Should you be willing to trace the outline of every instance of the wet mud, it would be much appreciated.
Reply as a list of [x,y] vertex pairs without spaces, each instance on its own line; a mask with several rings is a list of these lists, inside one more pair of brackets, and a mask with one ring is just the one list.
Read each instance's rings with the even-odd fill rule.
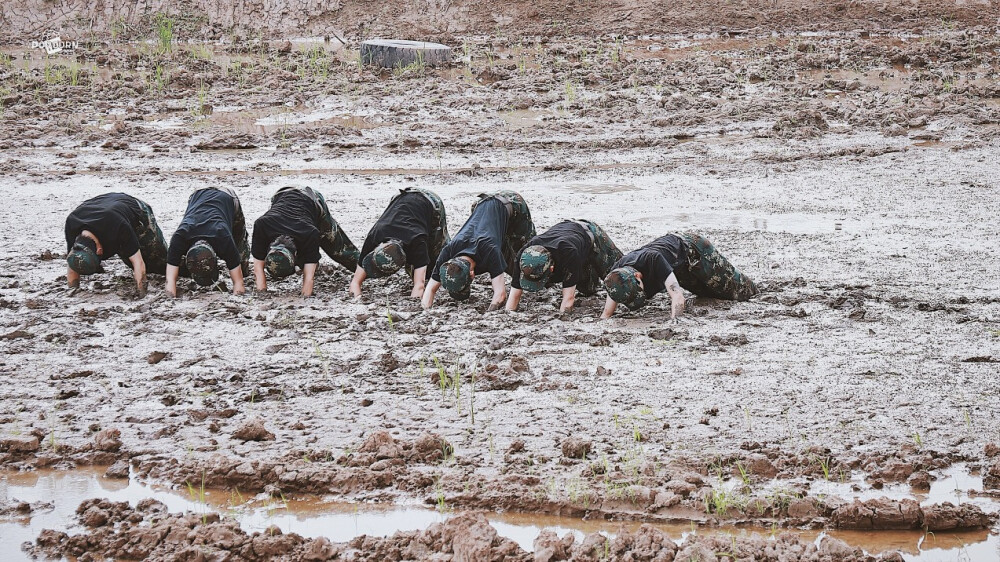
[[[1000,362],[1000,199],[995,171],[998,127],[997,36],[990,30],[930,18],[875,31],[784,28],[746,33],[699,32],[582,40],[568,31],[534,37],[459,35],[450,42],[457,60],[447,68],[412,67],[378,72],[358,66],[355,40],[224,37],[221,41],[156,43],[103,37],[49,58],[19,42],[1,47],[0,223],[11,233],[0,248],[0,463],[9,470],[109,466],[107,475],[270,497],[330,496],[346,501],[634,523],[606,546],[623,559],[641,543],[695,548],[681,536],[637,524],[749,525],[763,534],[737,543],[752,548],[824,549],[814,534],[780,539],[786,527],[835,532],[977,533],[985,556],[996,555]],[[578,298],[576,311],[559,315],[557,290],[525,296],[517,313],[485,313],[490,287],[480,279],[466,305],[443,297],[431,311],[420,311],[403,276],[367,282],[360,302],[346,294],[351,273],[322,261],[313,298],[299,299],[297,276],[245,297],[183,285],[178,300],[163,296],[163,279],[152,275],[149,296],[137,299],[129,272],[117,262],[72,290],[65,288],[64,218],[81,200],[105,191],[127,191],[150,203],[166,235],[179,223],[189,191],[217,184],[234,188],[248,217],[262,215],[274,190],[291,182],[323,191],[333,215],[357,244],[397,189],[411,185],[434,189],[459,225],[479,192],[513,188],[525,197],[541,229],[567,217],[593,219],[626,251],[666,232],[698,231],[765,290],[744,304],[690,298],[687,316],[670,325],[668,298],[600,323],[601,298]],[[358,557],[417,548],[453,556],[455,532],[517,558],[534,549],[503,534],[500,520],[472,515],[407,530],[407,540],[282,534],[280,552],[263,529],[241,529],[225,518],[208,523],[169,505],[170,521],[202,537],[231,536],[230,553],[303,558],[308,548]],[[76,555],[83,544],[111,557],[125,530],[69,530],[65,518],[31,546],[37,554]],[[582,559],[603,548],[589,530],[566,545],[546,538],[540,547]],[[133,505],[101,507],[107,521],[137,524],[156,514]],[[30,516],[52,499],[3,499],[2,518]],[[836,560],[888,551],[839,538],[855,549]],[[185,539],[148,555],[171,556],[192,545]],[[955,558],[961,547],[951,543],[941,556]]]
[[[156,504],[156,513],[190,513],[199,518],[203,528],[195,527],[194,533],[206,535],[210,524],[223,519],[233,531],[237,528],[249,535],[274,533],[276,529],[308,539],[327,539],[341,550],[359,536],[366,535],[368,543],[381,542],[398,532],[415,532],[446,521],[457,514],[446,507],[397,506],[365,503],[340,503],[312,495],[298,496],[244,495],[236,490],[202,488],[201,484],[183,489],[109,476],[107,467],[90,467],[66,471],[46,469],[0,475],[0,496],[17,499],[13,509],[0,513],[0,551],[11,552],[21,544],[34,545],[34,540],[45,529],[89,529],[88,534],[115,524],[112,514],[131,506],[143,511]],[[911,560],[938,560],[945,553],[963,553],[975,559],[988,555],[997,540],[986,529],[928,533],[924,531],[889,531],[874,533],[841,530],[823,531],[790,531],[729,526],[715,528],[679,523],[618,522],[509,512],[505,513],[485,512],[485,516],[498,535],[517,544],[521,550],[542,555],[547,551],[571,553],[597,532],[612,541],[624,533],[653,532],[664,534],[671,542],[663,541],[660,551],[677,550],[669,545],[689,545],[694,541],[722,537],[732,550],[734,541],[751,543],[770,542],[776,552],[788,551],[791,543],[808,552],[810,545],[829,552],[832,544],[840,545],[840,551],[863,559],[873,553],[898,550]],[[72,532],[65,537],[49,534],[45,548],[65,554],[80,546],[82,538],[70,539]],[[176,540],[164,550],[175,553],[191,545]],[[58,498],[53,502],[44,502],[39,498]]]

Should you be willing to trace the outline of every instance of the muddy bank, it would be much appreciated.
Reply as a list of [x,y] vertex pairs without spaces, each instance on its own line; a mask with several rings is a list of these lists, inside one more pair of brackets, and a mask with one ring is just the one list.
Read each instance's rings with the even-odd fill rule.
[[333,4],[316,0],[284,0],[280,2],[215,0],[185,0],[181,2],[123,0],[107,4],[36,0],[12,0],[0,6],[0,21],[4,22],[2,40],[35,39],[38,34],[52,29],[67,37],[79,38],[94,34],[130,37],[151,28],[158,13],[177,17],[177,31],[188,37],[215,39],[232,35],[343,35],[353,38],[404,34],[406,39],[425,40],[450,38],[456,35],[563,36],[577,34],[620,35],[645,35],[725,31],[734,35],[762,29],[854,30],[909,29],[960,27],[996,22],[998,7],[987,1],[877,1],[817,3],[798,0],[762,1],[735,3],[722,1],[657,3],[646,0],[567,2],[509,2],[501,5],[467,0],[410,4],[378,3],[344,0]]
[[130,559],[161,560],[192,556],[220,556],[236,560],[417,560],[432,558],[440,560],[577,561],[618,560],[714,560],[720,555],[728,558],[762,560],[827,560],[850,561],[903,560],[897,552],[873,556],[838,539],[825,537],[816,544],[802,541],[792,533],[780,534],[776,540],[690,536],[679,545],[658,529],[645,525],[632,532],[622,528],[613,537],[595,532],[578,541],[571,532],[561,538],[551,531],[543,531],[533,543],[533,553],[528,553],[513,542],[499,535],[482,514],[466,513],[432,525],[424,531],[398,532],[391,537],[360,536],[347,543],[333,543],[325,538],[306,539],[295,533],[284,534],[277,526],[248,535],[232,520],[220,519],[218,514],[168,514],[165,505],[154,500],[143,500],[133,508],[128,503],[92,500],[81,503],[77,509],[78,521],[87,531],[74,535],[52,530],[43,531],[34,545],[26,544],[24,549],[34,556],[99,556]]

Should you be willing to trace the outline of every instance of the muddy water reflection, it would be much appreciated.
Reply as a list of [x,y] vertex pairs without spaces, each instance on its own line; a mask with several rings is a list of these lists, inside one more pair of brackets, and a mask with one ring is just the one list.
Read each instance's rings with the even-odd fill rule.
[[[103,477],[103,468],[92,467],[66,471],[45,470],[27,473],[0,473],[0,498],[4,501],[53,502],[53,509],[37,511],[30,520],[0,519],[0,556],[5,560],[25,559],[19,545],[32,540],[45,528],[80,530],[73,527],[75,509],[84,499],[100,497],[135,504],[142,499],[152,497],[166,504],[171,512],[186,511],[200,513],[215,511],[236,519],[246,531],[262,531],[272,524],[287,532],[295,532],[308,537],[325,536],[336,542],[344,542],[362,534],[386,536],[398,531],[418,530],[445,519],[450,514],[415,505],[407,506],[333,502],[314,497],[275,499],[262,496],[246,497],[235,491],[205,490],[205,503],[196,502],[187,492],[158,485],[142,484],[135,480],[111,480]],[[874,533],[835,531],[828,534],[871,552],[899,549],[907,560],[925,561],[952,560],[961,557],[973,560],[996,559],[1000,540],[986,531],[924,535],[919,532],[880,532]],[[501,535],[511,538],[528,551],[541,528],[553,529],[558,534],[573,533],[579,538],[590,532],[616,533],[622,525],[631,530],[640,527],[638,522],[589,521],[564,517],[514,513],[492,514],[487,516]],[[689,524],[656,524],[675,540],[681,541],[692,533],[721,533],[739,536],[772,534],[758,528],[696,528]],[[817,531],[801,531],[801,537],[818,541],[825,533]],[[946,476],[940,485],[950,486]]]
[[893,499],[914,498],[924,506],[948,502],[955,504],[973,503],[987,513],[1000,512],[1000,502],[996,499],[984,495],[983,479],[981,475],[970,474],[966,466],[960,463],[941,471],[930,485],[930,490],[917,490],[904,483],[886,485],[878,489],[866,482],[862,473],[856,472],[841,478],[831,475],[831,480],[815,480],[809,485],[810,495],[816,496],[829,495],[843,498],[865,500],[886,497]]

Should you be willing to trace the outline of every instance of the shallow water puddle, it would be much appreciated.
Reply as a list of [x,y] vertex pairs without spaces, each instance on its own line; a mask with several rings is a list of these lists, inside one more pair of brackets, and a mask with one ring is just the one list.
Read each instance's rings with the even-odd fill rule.
[[524,109],[522,110],[514,110],[506,112],[498,113],[498,115],[506,124],[510,128],[517,130],[539,126],[546,120],[550,120],[557,117],[557,113],[549,110]]
[[[166,504],[171,512],[188,511],[196,513],[217,512],[236,519],[246,531],[262,531],[271,525],[308,537],[325,536],[336,542],[345,542],[359,535],[387,536],[399,531],[419,530],[446,519],[451,513],[414,505],[410,506],[332,502],[313,496],[278,499],[263,496],[245,497],[236,492],[211,489],[204,491],[204,502],[196,501],[201,490],[184,491],[154,484],[104,478],[102,467],[88,467],[68,471],[46,470],[23,473],[0,473],[0,498],[6,501],[52,502],[52,509],[39,509],[30,519],[0,518],[0,555],[5,560],[27,559],[19,548],[22,543],[34,540],[44,528],[67,529],[72,533],[81,531],[74,523],[75,509],[85,499],[101,497],[114,501],[127,501],[133,505],[143,498],[154,498]],[[871,552],[899,549],[908,561],[939,561],[960,559],[983,560],[997,556],[1000,538],[985,531],[926,535],[917,531],[894,532],[800,531],[802,538],[817,541],[828,534]],[[633,531],[642,524],[637,522],[616,522],[520,513],[489,513],[487,517],[500,534],[510,538],[530,552],[535,538],[542,529],[551,529],[561,536],[571,531],[579,539],[592,532],[616,533],[622,525]],[[770,536],[774,533],[758,528],[697,528],[688,522],[655,525],[676,541],[682,541],[692,533],[719,533],[740,536],[749,535]],[[947,486],[947,478],[941,478],[942,486]]]
[[970,503],[977,505],[986,513],[1000,512],[1000,500],[984,495],[983,479],[981,475],[970,474],[964,464],[960,463],[939,471],[936,480],[931,481],[930,490],[918,491],[903,483],[887,485],[878,490],[866,482],[862,473],[858,472],[853,473],[842,480],[831,474],[831,480],[816,480],[811,483],[809,493],[813,496],[828,495],[837,496],[848,500],[857,498],[863,501],[883,497],[894,499],[913,498],[925,506],[949,502],[956,505]]

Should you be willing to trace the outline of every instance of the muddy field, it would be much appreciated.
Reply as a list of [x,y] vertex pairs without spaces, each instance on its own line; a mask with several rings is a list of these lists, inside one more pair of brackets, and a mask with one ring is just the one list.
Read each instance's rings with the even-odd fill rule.
[[[992,28],[963,26],[931,16],[894,29],[816,32],[804,29],[592,38],[569,35],[446,35],[456,61],[446,68],[412,67],[380,71],[359,66],[356,39],[227,39],[209,43],[104,37],[50,58],[18,41],[0,48],[0,198],[4,241],[0,252],[0,465],[9,472],[110,465],[109,476],[174,485],[192,498],[251,497],[427,506],[462,516],[391,537],[305,538],[268,527],[254,536],[224,515],[166,515],[164,503],[83,504],[60,525],[30,536],[28,548],[0,539],[0,551],[9,556],[101,554],[125,559],[226,552],[245,558],[491,558],[582,559],[651,559],[655,556],[861,560],[885,550],[885,559],[998,559],[996,528],[1000,497],[1000,188],[996,177],[1000,124],[1000,39]],[[578,299],[574,313],[559,315],[557,289],[524,298],[520,313],[488,312],[489,282],[480,278],[467,305],[439,296],[436,308],[421,312],[404,276],[367,282],[362,302],[348,298],[349,273],[324,257],[313,298],[299,298],[297,277],[241,297],[187,287],[176,301],[163,295],[163,278],[151,276],[149,296],[137,299],[130,272],[119,262],[70,291],[65,286],[64,218],[80,201],[106,191],[126,191],[150,203],[168,240],[193,189],[223,184],[237,190],[249,222],[266,210],[272,192],[287,184],[309,185],[324,193],[334,216],[358,246],[396,189],[414,184],[440,193],[455,233],[480,192],[513,188],[526,198],[539,231],[567,217],[595,220],[626,252],[665,232],[698,231],[765,289],[745,304],[690,298],[688,316],[670,325],[668,297],[608,321],[597,321],[604,296]],[[500,512],[637,523],[567,543],[547,534],[520,546],[476,514]],[[712,527],[746,523],[764,536],[732,538],[707,531],[686,540],[638,522]],[[0,528],[53,508],[0,494]],[[843,537],[781,534],[787,529],[868,531]],[[936,553],[913,544],[963,531]],[[885,530],[912,532],[906,547],[877,537]],[[195,528],[186,538],[169,529]]]

